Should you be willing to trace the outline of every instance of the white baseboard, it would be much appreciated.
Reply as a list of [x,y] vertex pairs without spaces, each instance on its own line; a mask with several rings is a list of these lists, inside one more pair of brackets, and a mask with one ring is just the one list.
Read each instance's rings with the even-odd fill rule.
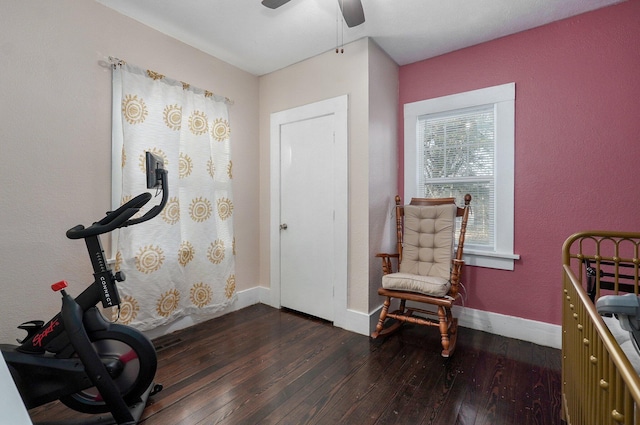
[[[454,306],[454,315],[459,318],[460,326],[534,343],[540,345],[561,349],[561,326],[528,319],[464,307]],[[368,314],[348,309],[342,316],[339,322],[333,325],[349,331],[369,336],[377,324],[382,305]],[[269,288],[259,287],[251,290],[254,297],[257,295],[259,301],[270,306],[272,299]],[[394,304],[390,307],[394,310]],[[271,306],[277,308],[281,306]]]
[[346,330],[360,334],[368,336],[370,333],[371,326],[370,324],[371,316],[365,313],[360,312],[353,310],[347,309],[346,313],[343,317],[343,323],[334,323],[334,325]]
[[[561,348],[562,336],[561,326],[532,320],[464,307],[454,306],[454,316],[458,318],[460,326],[490,333],[498,335],[530,342],[543,346],[560,349]],[[372,330],[375,328],[382,306],[370,313]]]
[[[348,309],[345,311],[341,312],[334,322],[334,326],[353,332],[364,335],[369,335],[371,327],[370,324],[370,315],[360,312]],[[259,287],[259,298],[260,302],[275,308],[280,308],[280,305],[273,305],[273,298],[269,288],[263,287]]]
[[562,342],[562,333],[561,326],[538,321],[479,310],[464,307],[459,309],[459,324],[461,326],[507,337],[517,339],[534,343],[540,345],[560,349]]
[[169,324],[165,325],[143,332],[150,340],[194,325],[201,322],[215,318],[247,307],[261,302],[261,289],[266,289],[268,288],[255,287],[237,293],[237,300],[225,308],[214,313],[195,317],[189,316],[182,317]]
[[[458,317],[460,326],[534,343],[540,345],[561,349],[561,326],[532,320],[464,307],[454,306],[454,315]],[[183,317],[170,324],[143,332],[151,339],[156,338],[210,319],[218,317],[254,304],[261,303],[277,308],[281,306],[272,306],[270,289],[265,287],[254,287],[237,293],[237,300],[226,308],[210,315],[195,318],[191,316]],[[368,336],[375,329],[382,305],[368,314],[348,309],[341,317],[340,322],[333,325],[349,331]]]

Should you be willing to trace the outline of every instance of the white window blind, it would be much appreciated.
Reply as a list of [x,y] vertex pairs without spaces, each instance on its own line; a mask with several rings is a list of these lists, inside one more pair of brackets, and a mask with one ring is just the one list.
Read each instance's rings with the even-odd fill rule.
[[418,191],[422,197],[454,197],[460,201],[468,193],[472,195],[472,206],[466,237],[467,246],[474,245],[480,248],[493,248],[495,240],[494,223],[495,186],[494,177],[495,142],[495,121],[494,104],[478,107],[419,116],[417,123],[418,153]]

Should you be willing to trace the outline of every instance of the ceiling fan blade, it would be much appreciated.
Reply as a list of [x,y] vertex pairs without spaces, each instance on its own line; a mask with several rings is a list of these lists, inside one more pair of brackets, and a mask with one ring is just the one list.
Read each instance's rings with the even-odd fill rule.
[[291,0],[262,0],[262,5],[272,9],[275,9],[289,2]]
[[345,21],[348,27],[354,27],[359,25],[365,22],[364,10],[362,5],[361,0],[338,0]]

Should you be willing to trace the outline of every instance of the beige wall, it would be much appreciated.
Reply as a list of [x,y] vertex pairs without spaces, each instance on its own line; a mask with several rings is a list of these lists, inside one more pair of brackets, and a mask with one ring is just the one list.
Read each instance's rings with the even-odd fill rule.
[[[377,197],[379,192],[394,193],[396,180],[395,157],[396,142],[398,67],[373,42],[365,38],[347,45],[342,55],[331,51],[264,76],[260,77],[260,235],[261,260],[260,267],[261,285],[269,288],[269,183],[270,179],[269,154],[269,134],[270,114],[322,100],[346,94],[349,98],[348,134],[349,138],[349,204],[348,309],[368,315],[370,304],[380,304],[374,300],[370,301],[370,243],[371,233],[375,233],[376,249],[380,248],[382,238],[380,229],[370,230],[370,213],[371,193],[375,195],[376,223],[385,220],[386,194],[382,202]],[[383,202],[381,219],[377,208]],[[372,164],[377,167],[374,173],[371,169]],[[373,173],[375,177],[373,182],[369,179]],[[375,145],[370,146],[370,138]]]
[[72,293],[78,293],[91,279],[91,268],[82,242],[68,240],[64,235],[68,228],[100,217],[110,206],[110,179],[111,71],[99,66],[97,62],[111,55],[231,98],[235,103],[230,109],[234,166],[235,223],[237,248],[236,279],[238,291],[257,286],[259,257],[257,238],[259,222],[257,218],[258,204],[258,78],[140,24],[92,1],[78,0],[30,0],[4,2],[0,8],[0,114],[2,120],[0,127],[0,254],[0,342],[10,342],[25,335],[14,328],[21,322],[33,319],[48,319],[60,306],[59,296],[49,290],[50,284],[62,279],[70,281]]
[[[368,88],[367,67],[368,45],[366,38],[345,46],[344,54],[337,54],[331,51],[264,76],[260,77],[260,191],[261,195],[260,234],[261,253],[269,253],[269,184],[270,178],[269,155],[269,132],[270,114],[276,112],[343,95],[348,95],[349,117],[348,121],[349,153],[351,159],[358,157],[358,161],[350,160],[348,164],[349,192],[349,242],[348,307],[358,311],[366,311],[366,285],[362,285],[362,276],[366,278],[367,270],[363,252],[352,247],[366,245],[368,234],[368,219],[366,209],[358,208],[358,205],[366,205],[368,201],[368,151],[366,142],[368,137]],[[268,287],[269,267],[269,255],[262,255],[260,267],[261,284]]]
[[399,82],[399,66],[371,40],[369,52],[369,173],[369,221],[368,225],[369,233],[368,253],[369,269],[369,312],[375,312],[384,300],[376,293],[381,284],[382,274],[381,260],[374,255],[381,252],[396,252],[395,244],[396,236],[395,220],[392,214],[397,185],[397,137]]
[[2,243],[0,293],[0,342],[11,342],[24,335],[14,327],[25,320],[50,318],[59,308],[59,298],[48,289],[50,284],[62,279],[69,280],[71,293],[79,293],[91,279],[91,270],[83,243],[67,240],[64,234],[69,227],[99,218],[110,206],[110,180],[111,72],[97,63],[111,55],[228,97],[235,101],[230,110],[234,164],[234,187],[237,254],[236,273],[238,291],[269,286],[269,119],[271,113],[342,95],[349,95],[349,279],[348,308],[366,314],[379,303],[375,291],[379,282],[379,269],[370,256],[387,243],[387,197],[395,186],[395,149],[397,113],[397,67],[371,40],[363,39],[347,45],[343,55],[332,51],[259,78],[164,35],[95,2],[79,0],[32,0],[28,2],[6,2],[1,6],[0,49],[0,112],[4,124],[0,128],[0,236]]

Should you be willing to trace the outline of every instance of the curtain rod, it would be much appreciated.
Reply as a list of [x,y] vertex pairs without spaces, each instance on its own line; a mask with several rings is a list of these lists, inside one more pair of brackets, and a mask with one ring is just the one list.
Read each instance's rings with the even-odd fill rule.
[[[118,66],[122,66],[127,62],[114,56],[109,56],[104,59],[97,62],[99,65],[106,68],[114,69]],[[227,97],[218,95],[213,95],[217,98],[224,101],[227,105],[233,105],[235,102]],[[151,73],[155,75],[160,75],[160,74],[150,70],[147,70],[147,73]],[[190,87],[189,83],[182,82],[183,86]],[[207,90],[206,90],[204,91],[208,93],[213,93]]]

